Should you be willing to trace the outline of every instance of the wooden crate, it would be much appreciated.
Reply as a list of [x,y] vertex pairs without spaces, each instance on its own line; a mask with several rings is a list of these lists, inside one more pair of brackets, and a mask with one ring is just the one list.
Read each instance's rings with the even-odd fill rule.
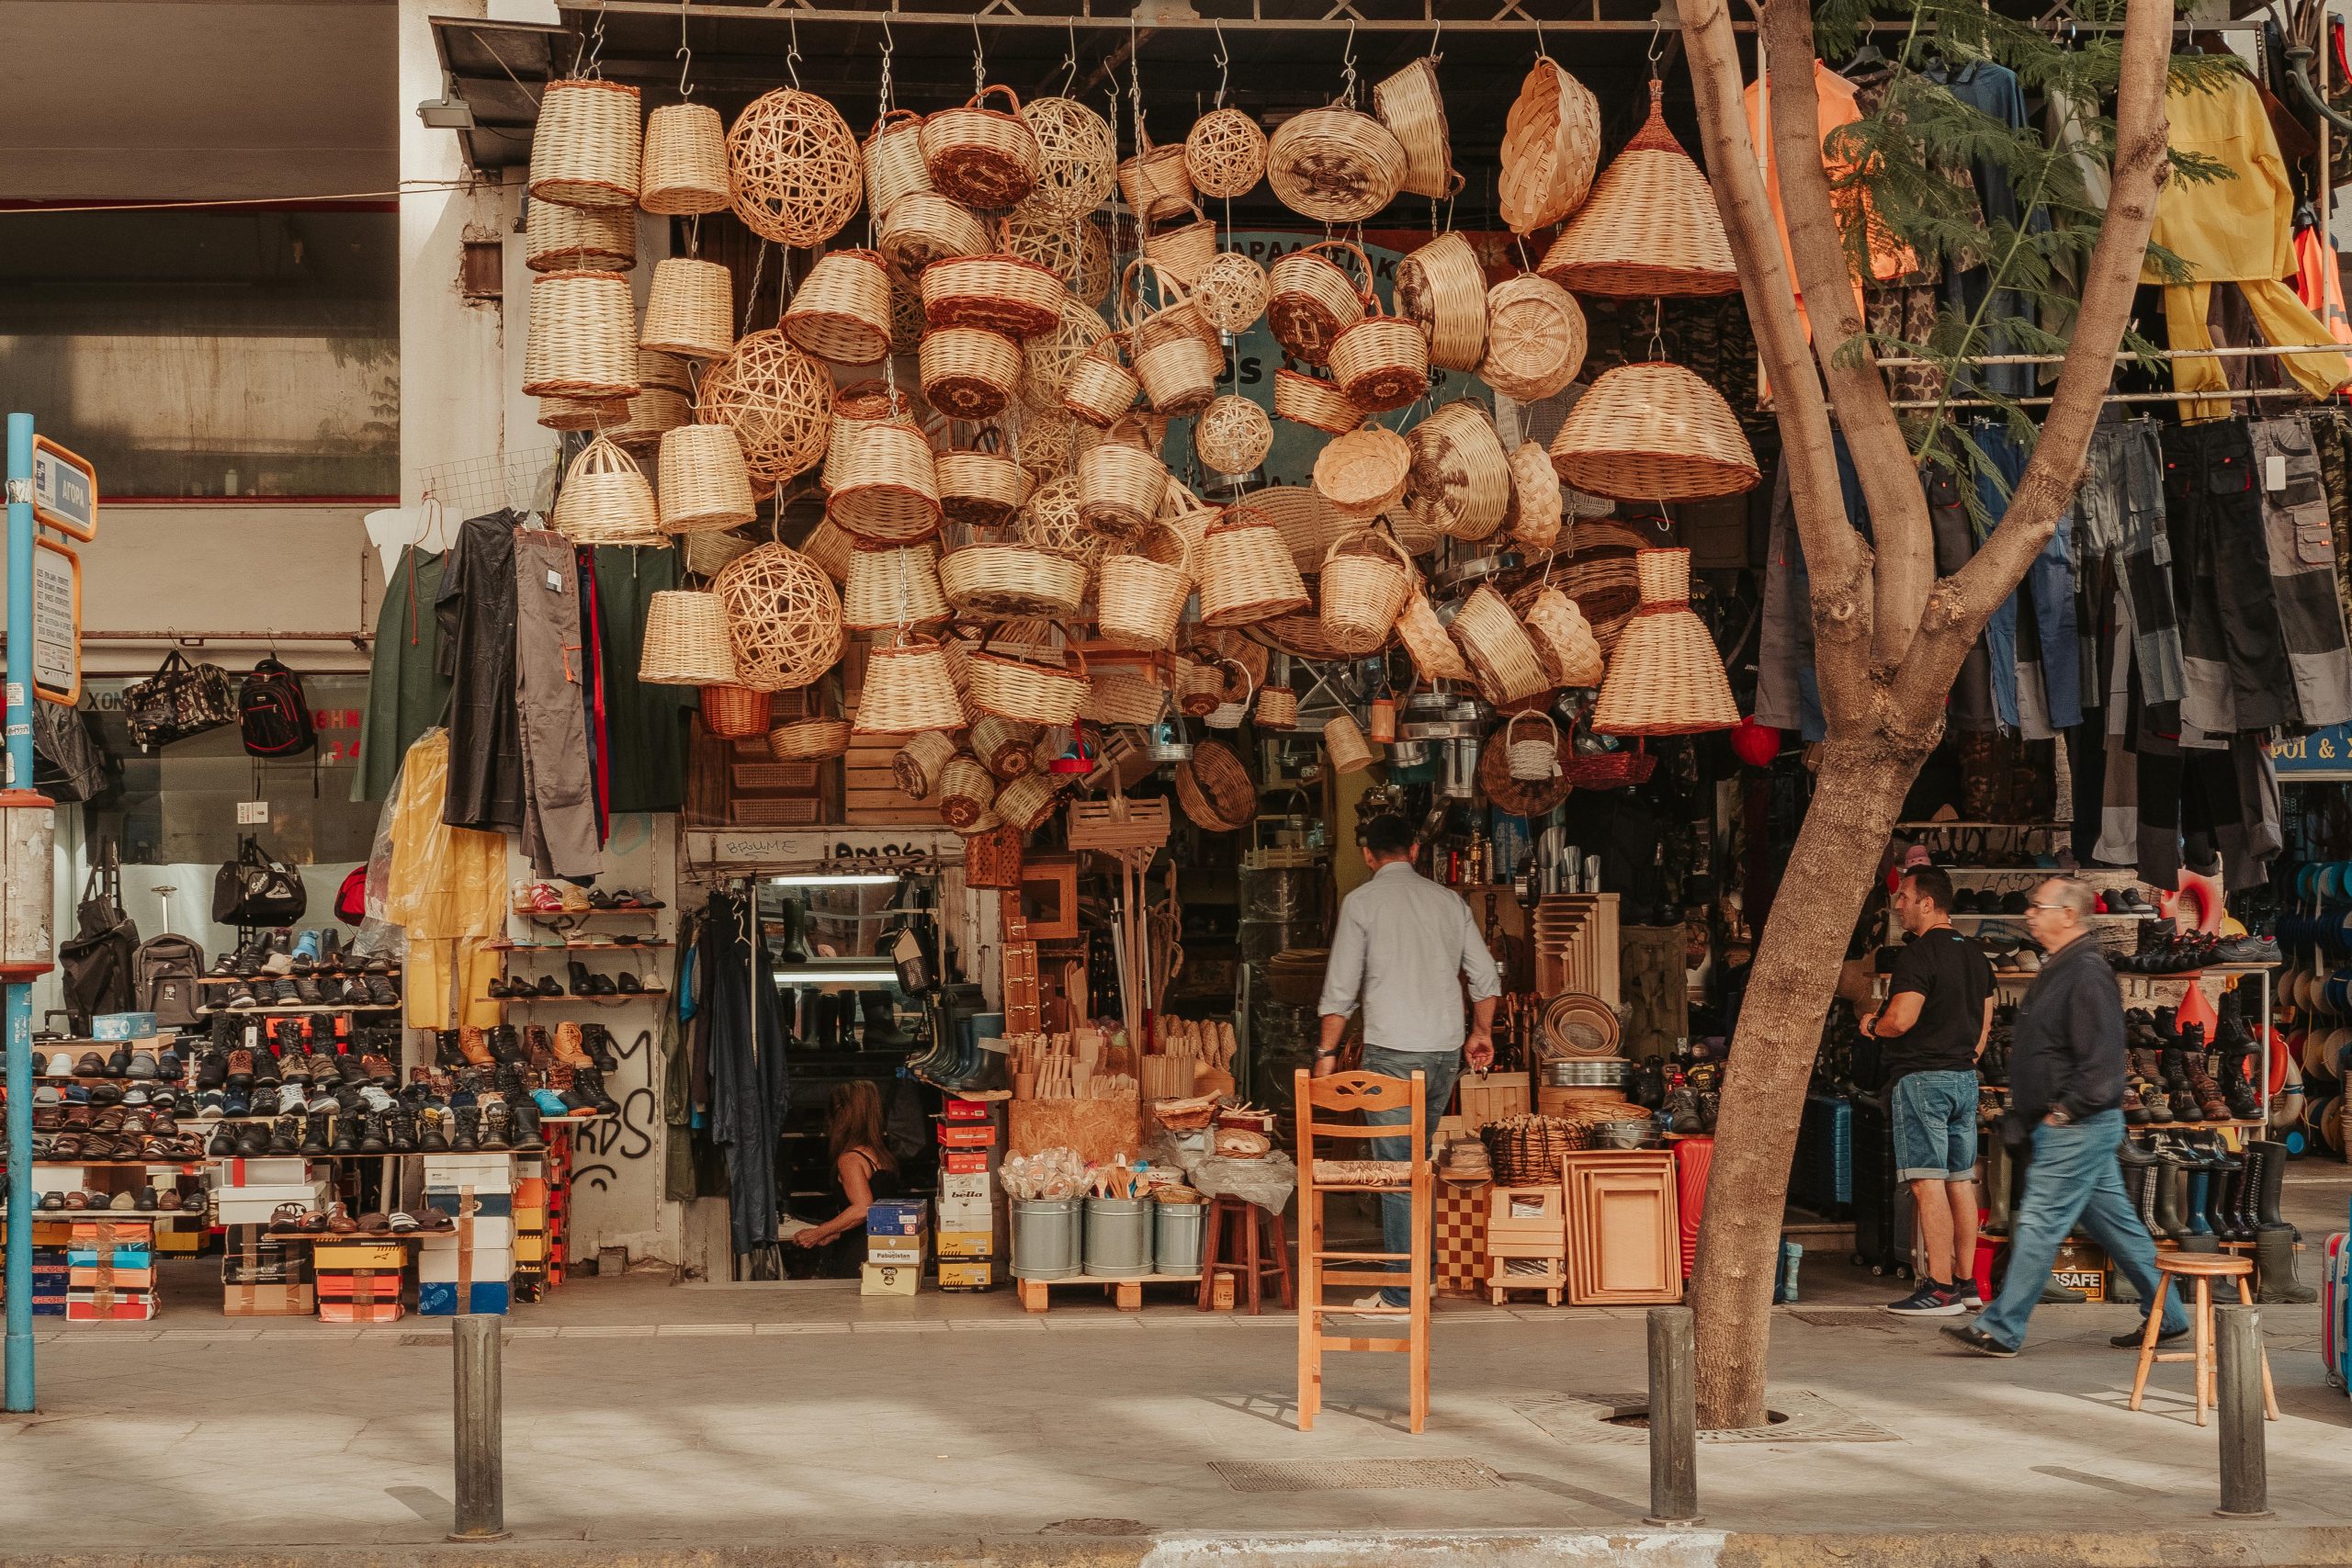
[[1459,1112],[1465,1126],[1473,1132],[1487,1124],[1531,1111],[1529,1074],[1523,1069],[1518,1071],[1465,1074],[1457,1080]]
[[1679,1301],[1683,1292],[1674,1156],[1668,1150],[1589,1150],[1564,1156],[1570,1301],[1577,1304],[1668,1304]]
[[920,800],[910,798],[898,785],[892,761],[903,742],[897,738],[861,738],[854,740],[843,760],[843,820],[851,825],[940,827],[942,823],[936,790]]

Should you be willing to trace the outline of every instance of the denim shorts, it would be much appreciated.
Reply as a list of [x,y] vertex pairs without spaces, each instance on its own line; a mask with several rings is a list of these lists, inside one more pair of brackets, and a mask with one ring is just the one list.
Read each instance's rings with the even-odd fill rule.
[[1973,1179],[1978,1141],[1979,1079],[1974,1070],[1915,1072],[1898,1079],[1892,1096],[1893,1138],[1898,1180]]

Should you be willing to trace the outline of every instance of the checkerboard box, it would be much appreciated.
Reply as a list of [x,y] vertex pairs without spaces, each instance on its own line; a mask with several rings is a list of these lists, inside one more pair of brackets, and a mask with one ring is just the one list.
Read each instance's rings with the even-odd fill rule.
[[1435,1184],[1434,1246],[1436,1288],[1441,1293],[1475,1295],[1485,1292],[1488,1269],[1487,1237],[1492,1182],[1457,1183],[1440,1181]]

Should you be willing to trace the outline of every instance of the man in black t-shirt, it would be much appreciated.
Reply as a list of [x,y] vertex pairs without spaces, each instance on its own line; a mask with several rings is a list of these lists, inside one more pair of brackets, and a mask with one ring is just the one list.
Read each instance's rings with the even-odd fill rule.
[[1887,1000],[1869,1028],[1883,1045],[1898,1179],[1909,1183],[1915,1201],[1925,1269],[1914,1294],[1887,1307],[1905,1315],[1958,1316],[1982,1302],[1973,1279],[1978,1212],[1973,1173],[1977,1149],[1978,1080],[1975,1065],[1989,1034],[1995,987],[1990,965],[1974,942],[1953,929],[1949,918],[1952,892],[1949,876],[1934,865],[1905,870],[1890,907],[1910,938],[1895,963]]

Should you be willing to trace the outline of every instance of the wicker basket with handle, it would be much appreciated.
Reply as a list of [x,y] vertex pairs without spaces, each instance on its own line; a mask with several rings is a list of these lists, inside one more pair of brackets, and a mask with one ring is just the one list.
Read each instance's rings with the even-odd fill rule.
[[1274,371],[1273,410],[1275,416],[1336,435],[1345,434],[1363,424],[1370,412],[1349,400],[1333,383],[1294,370],[1285,366]]
[[1196,204],[1187,203],[1183,210],[1191,212],[1192,221],[1156,228],[1143,237],[1141,251],[1166,275],[1188,288],[1195,286],[1217,254],[1216,224],[1204,215]]
[[1070,378],[1080,361],[1110,335],[1110,328],[1099,312],[1074,298],[1065,297],[1057,323],[1052,330],[1031,337],[1023,342],[1023,400],[1032,412],[1059,411]]
[[1153,147],[1147,139],[1140,152],[1119,163],[1116,172],[1117,182],[1129,207],[1140,222],[1149,223],[1180,213],[1193,201],[1194,192],[1182,143]]
[[1266,177],[1278,198],[1289,209],[1322,223],[1363,222],[1387,205],[1403,186],[1409,167],[1407,152],[1389,130],[1369,115],[1339,105],[1302,112],[1283,122],[1270,140]]
[[1580,294],[1623,298],[1721,295],[1737,290],[1738,277],[1717,203],[1704,175],[1668,131],[1662,115],[1662,83],[1652,81],[1649,117],[1595,183],[1589,197],[1545,255],[1539,270],[1544,276]]
[[1255,710],[1255,723],[1261,730],[1291,731],[1297,728],[1299,714],[1298,699],[1294,690],[1286,685],[1274,684],[1263,687],[1259,692]]
[[1386,530],[1374,526],[1351,537],[1335,540],[1326,554],[1317,588],[1318,617],[1332,646],[1345,652],[1367,654],[1385,645],[1394,632],[1396,617],[1417,578],[1411,558]]
[[944,258],[924,268],[920,280],[920,291],[927,320],[933,328],[959,326],[985,328],[1021,339],[1051,330],[1059,319],[1066,289],[1050,269],[1015,255],[1001,253]]
[[1188,568],[1189,552],[1180,534],[1164,525],[1152,525],[1131,550],[1111,555],[1101,563],[1097,628],[1103,639],[1127,647],[1159,649],[1170,648],[1193,585]]
[[1124,335],[1115,333],[1097,343],[1070,366],[1060,398],[1061,405],[1083,423],[1101,430],[1128,412],[1140,392],[1140,383],[1120,356],[1125,341]]
[[[943,196],[978,209],[1007,209],[1016,206],[1035,189],[1042,166],[1042,153],[1034,131],[1020,115],[1020,98],[1008,85],[989,85],[962,107],[937,111],[924,119],[919,141],[934,189]],[[1011,106],[1009,111],[986,107],[988,98],[999,96]]]
[[1667,362],[1618,366],[1602,374],[1569,412],[1551,446],[1552,460],[1561,479],[1579,491],[1620,500],[1666,502],[1697,501],[1744,492],[1758,484],[1760,475],[1748,441],[1722,395],[1686,367]]
[[[1510,778],[1523,782],[1539,782],[1556,778],[1561,771],[1558,754],[1559,728],[1547,711],[1537,709],[1515,713],[1506,720],[1501,736],[1507,750],[1507,764]],[[1514,739],[1518,727],[1525,721],[1537,721],[1544,727],[1540,734],[1522,739]]]
[[1077,468],[1079,516],[1083,524],[1093,531],[1114,537],[1129,537],[1138,533],[1157,516],[1170,477],[1163,462],[1153,453],[1122,441],[1105,441],[1081,454]]
[[1410,321],[1385,313],[1375,298],[1369,302],[1366,316],[1343,330],[1330,346],[1329,364],[1335,380],[1349,400],[1373,413],[1402,407],[1420,397],[1429,389],[1429,343],[1419,327]]
[[1031,650],[1025,644],[1016,649],[989,639],[968,660],[968,684],[972,698],[984,712],[1027,723],[1069,726],[1083,712],[1089,683],[1084,657],[1073,639],[1065,635],[1060,649],[1038,649],[1054,657],[1052,665],[1015,655]]
[[1485,271],[1468,240],[1450,231],[1410,253],[1397,262],[1395,289],[1397,312],[1418,323],[1428,337],[1430,362],[1445,369],[1475,371],[1483,361],[1487,332],[1487,283]]
[[1453,166],[1451,141],[1434,58],[1425,57],[1412,62],[1374,86],[1374,112],[1406,152],[1407,170],[1402,188],[1408,193],[1443,201],[1460,191],[1464,179]]
[[[1222,362],[1215,331],[1203,321],[1180,284],[1140,255],[1129,264],[1122,289],[1122,321],[1129,331],[1134,371],[1143,392],[1156,411],[1172,416],[1194,412],[1213,399]],[[1162,301],[1156,310],[1143,307],[1140,270],[1148,268],[1158,284]]]
[[1404,644],[1421,680],[1430,682],[1446,680],[1468,682],[1475,677],[1426,595],[1417,589],[1409,594],[1397,617],[1397,639]]
[[915,192],[931,193],[933,189],[921,150],[920,136],[923,117],[910,110],[896,108],[885,112],[877,120],[862,147],[867,209],[877,222],[886,218],[899,198]]
[[[1328,240],[1305,245],[1278,259],[1269,270],[1266,316],[1269,328],[1287,355],[1311,365],[1324,365],[1340,333],[1364,317],[1372,298],[1373,267],[1362,248],[1345,240]],[[1365,281],[1360,287],[1332,257],[1336,254],[1352,255]]]
[[965,725],[964,709],[951,672],[946,653],[938,640],[926,635],[900,631],[888,645],[877,643],[869,652],[865,682],[854,724],[856,734],[910,735],[959,729]]
[[1551,690],[1555,683],[1531,636],[1492,584],[1482,584],[1470,594],[1456,614],[1450,628],[1451,636],[1477,673],[1485,695],[1495,705],[1519,702]]
[[1202,622],[1210,626],[1242,626],[1289,614],[1310,603],[1304,583],[1280,531],[1244,503],[1231,508],[1220,524],[1207,531],[1196,558]]
[[872,250],[854,248],[831,252],[819,258],[783,313],[779,326],[786,336],[809,355],[837,363],[861,366],[879,363],[889,352],[891,338],[889,279],[880,253]]
[[641,154],[640,92],[636,87],[600,79],[570,79],[548,83],[540,96],[528,173],[527,193],[536,200],[588,208],[632,208],[638,203]]

